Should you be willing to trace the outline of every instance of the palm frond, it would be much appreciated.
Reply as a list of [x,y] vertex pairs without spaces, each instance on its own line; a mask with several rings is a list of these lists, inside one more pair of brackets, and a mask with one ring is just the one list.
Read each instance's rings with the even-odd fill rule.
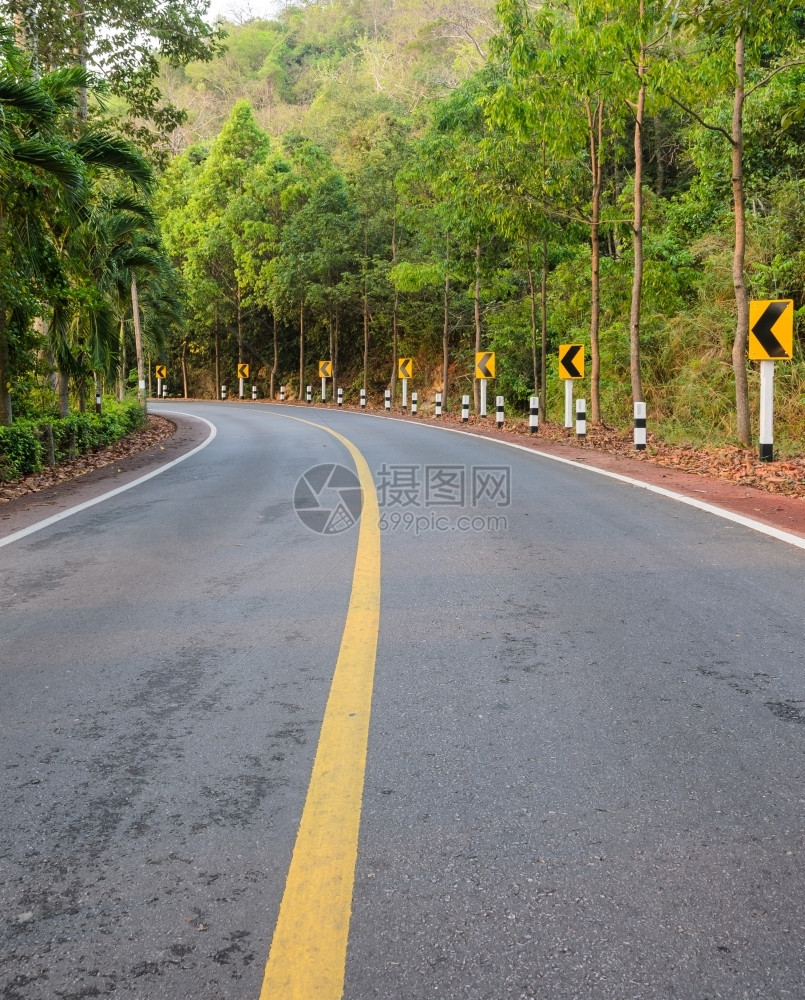
[[101,129],[91,129],[72,144],[75,153],[86,165],[114,170],[124,174],[139,190],[151,191],[155,183],[153,170],[143,155],[129,142],[116,135]]

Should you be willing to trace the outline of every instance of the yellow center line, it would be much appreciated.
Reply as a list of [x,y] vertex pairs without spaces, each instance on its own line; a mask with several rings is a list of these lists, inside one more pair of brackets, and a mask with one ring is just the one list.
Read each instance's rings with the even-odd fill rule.
[[364,497],[350,600],[341,644],[319,738],[319,742],[259,1000],[340,1000],[343,994],[346,958],[363,791],[380,610],[380,538],[378,501],[370,470],[363,456],[351,442],[328,427],[291,417],[333,435],[346,447],[354,461]]

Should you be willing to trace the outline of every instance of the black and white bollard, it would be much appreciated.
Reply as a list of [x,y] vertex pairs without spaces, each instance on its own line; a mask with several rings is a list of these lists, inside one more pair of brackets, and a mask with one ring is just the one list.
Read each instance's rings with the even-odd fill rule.
[[636,402],[634,405],[634,445],[636,450],[641,451],[646,449],[647,432],[646,429],[646,406],[645,402]]
[[340,408],[343,404],[343,388],[338,387],[337,392],[337,404]]
[[308,385],[306,389],[306,401],[308,404],[312,404],[312,386]]
[[576,401],[576,435],[578,439],[582,439],[586,437],[586,400],[579,397]]
[[417,391],[413,391],[411,395],[411,414],[415,416],[417,415],[418,399]]
[[462,423],[468,422],[469,410],[469,395],[462,395]]
[[436,393],[435,398],[435,417],[442,417],[442,393]]
[[759,459],[764,462],[770,462],[774,461],[773,448],[774,370],[775,361],[763,360],[760,363],[760,412],[759,435]]
[[283,402],[285,401],[285,386],[281,384],[280,389],[280,401]]
[[565,379],[565,418],[564,425],[566,429],[572,428],[573,422],[573,381],[570,379]]
[[361,409],[365,409],[367,400],[366,399],[366,390],[362,388],[360,391],[360,405]]
[[100,390],[96,389],[95,398],[95,413],[102,413],[102,396]]
[[256,385],[252,385],[252,400],[256,400],[258,391]]
[[[167,385],[165,381],[162,388],[162,397],[163,399],[167,398],[167,392],[168,394]],[[100,396],[96,396],[96,402],[99,407],[100,405]]]
[[530,399],[529,426],[529,433],[534,434],[538,432],[539,424],[539,397],[533,395]]
[[503,427],[505,418],[504,409],[504,397],[499,395],[500,396],[496,396],[496,424],[498,429]]
[[391,393],[390,389],[386,389],[384,396],[384,407],[386,412],[389,412],[391,409]]
[[221,399],[226,401],[227,397],[227,385],[222,383],[221,388]]

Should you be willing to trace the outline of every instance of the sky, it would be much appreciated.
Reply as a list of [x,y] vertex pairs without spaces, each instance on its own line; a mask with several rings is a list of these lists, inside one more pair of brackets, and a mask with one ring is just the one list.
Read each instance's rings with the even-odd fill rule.
[[264,17],[269,18],[275,15],[283,5],[283,0],[211,0],[209,11],[209,17],[223,16],[238,21],[247,20],[251,17]]

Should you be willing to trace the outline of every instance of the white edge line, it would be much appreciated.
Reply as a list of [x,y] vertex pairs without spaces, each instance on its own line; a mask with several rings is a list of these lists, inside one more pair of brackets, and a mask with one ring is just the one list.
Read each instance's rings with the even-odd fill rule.
[[217,428],[214,424],[202,417],[182,411],[169,410],[163,413],[171,413],[199,420],[208,425],[210,433],[202,443],[190,451],[153,471],[137,479],[90,500],[75,506],[0,539],[0,548],[8,545],[40,530],[135,487],[163,473],[196,454],[212,442],[217,434]]
[[[456,428],[444,427],[428,423],[419,423],[415,426],[477,438],[499,445],[503,445],[584,471],[598,474],[606,477],[662,496],[712,514],[786,543],[805,550],[805,538],[782,530],[731,511],[622,474],[613,472],[541,451],[537,448],[476,434]],[[362,415],[411,425],[414,421],[378,414],[368,413]]]

